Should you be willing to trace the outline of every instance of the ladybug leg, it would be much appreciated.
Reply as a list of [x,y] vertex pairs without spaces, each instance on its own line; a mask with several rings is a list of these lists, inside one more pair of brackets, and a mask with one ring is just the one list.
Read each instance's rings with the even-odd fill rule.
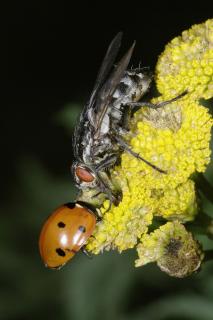
[[160,173],[164,173],[164,174],[168,173],[166,171],[161,169],[154,165],[150,162],[142,157],[137,153],[133,151],[125,141],[119,136],[115,136],[115,138],[118,144],[126,151],[131,154],[138,159],[142,160],[144,162],[148,165],[152,167],[154,169],[160,172]]
[[92,254],[90,254],[86,248],[86,246],[82,246],[84,247],[81,247],[81,251],[90,259],[92,259],[93,258]]
[[184,96],[189,92],[187,90],[177,96],[169,100],[168,100],[161,102],[155,104],[150,102],[131,102],[127,104],[132,107],[134,113],[134,108],[146,106],[150,108],[157,109],[162,107],[173,102],[178,100]]

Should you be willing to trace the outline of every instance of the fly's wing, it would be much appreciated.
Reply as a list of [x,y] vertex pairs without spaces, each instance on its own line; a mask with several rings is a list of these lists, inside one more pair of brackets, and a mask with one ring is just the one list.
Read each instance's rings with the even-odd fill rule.
[[98,73],[98,75],[96,79],[94,87],[89,100],[88,106],[87,108],[94,104],[93,103],[99,89],[100,89],[104,82],[112,67],[119,50],[121,42],[122,36],[122,32],[119,32],[114,38],[110,44],[104,58]]
[[[119,32],[112,41],[109,46],[104,58],[101,66],[99,70],[97,78],[88,103],[85,106],[81,114],[80,119],[78,124],[75,128],[73,139],[73,143],[74,155],[76,158],[79,156],[79,152],[80,142],[83,138],[84,134],[84,125],[87,120],[92,123],[94,119],[92,118],[94,118],[93,113],[94,115],[93,109],[98,93],[112,67],[120,47],[122,36],[122,32]],[[90,112],[90,116],[88,116],[89,110]]]
[[100,135],[100,130],[102,122],[111,102],[113,94],[115,91],[122,78],[125,71],[126,70],[133,52],[135,44],[135,41],[132,46],[130,48],[117,65],[109,78],[103,86],[100,91],[97,97],[97,100],[95,106],[93,107],[95,114],[94,124],[93,125],[95,129],[94,132],[94,139],[98,139]]

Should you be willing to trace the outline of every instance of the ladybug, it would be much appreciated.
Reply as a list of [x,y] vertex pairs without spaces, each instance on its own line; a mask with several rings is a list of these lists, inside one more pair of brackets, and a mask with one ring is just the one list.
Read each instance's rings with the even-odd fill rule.
[[93,232],[98,219],[97,212],[94,208],[81,202],[76,202],[63,205],[54,211],[45,222],[42,228],[39,239],[39,244],[40,254],[46,266],[53,269],[58,269],[65,265],[81,248],[85,254],[84,245]]

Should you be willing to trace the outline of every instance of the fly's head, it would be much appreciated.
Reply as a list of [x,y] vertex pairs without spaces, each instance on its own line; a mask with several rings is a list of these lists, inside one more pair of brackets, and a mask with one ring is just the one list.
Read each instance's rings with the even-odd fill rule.
[[79,162],[74,162],[71,169],[73,174],[74,179],[77,185],[80,189],[85,188],[92,188],[96,187],[97,183],[97,180],[95,172],[89,167]]
[[106,199],[110,200],[110,203],[114,203],[116,206],[120,202],[121,194],[120,187],[110,174],[108,170],[101,169],[96,172],[96,170],[80,162],[75,162],[72,166],[72,172],[77,186],[80,190],[77,199],[78,201],[82,201],[90,204],[96,207],[101,207],[103,203]]

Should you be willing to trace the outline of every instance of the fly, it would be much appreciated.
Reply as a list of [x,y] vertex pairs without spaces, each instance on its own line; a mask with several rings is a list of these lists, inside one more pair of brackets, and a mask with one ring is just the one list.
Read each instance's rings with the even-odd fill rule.
[[119,159],[122,152],[126,151],[161,173],[166,173],[163,169],[159,168],[133,151],[123,137],[128,131],[128,123],[136,107],[148,106],[152,108],[158,108],[176,100],[183,96],[185,92],[171,100],[155,104],[139,101],[149,89],[153,78],[151,73],[145,68],[139,68],[127,70],[128,65],[135,46],[135,41],[126,53],[114,67],[113,66],[121,44],[122,33],[120,31],[112,41],[109,46],[101,66],[92,92],[89,100],[82,111],[79,122],[75,129],[73,141],[73,145],[75,161],[72,166],[72,171],[78,188],[82,190],[85,188],[98,190],[98,193],[104,193],[110,201],[116,203],[116,197],[113,193],[110,182],[109,169],[113,167]]

